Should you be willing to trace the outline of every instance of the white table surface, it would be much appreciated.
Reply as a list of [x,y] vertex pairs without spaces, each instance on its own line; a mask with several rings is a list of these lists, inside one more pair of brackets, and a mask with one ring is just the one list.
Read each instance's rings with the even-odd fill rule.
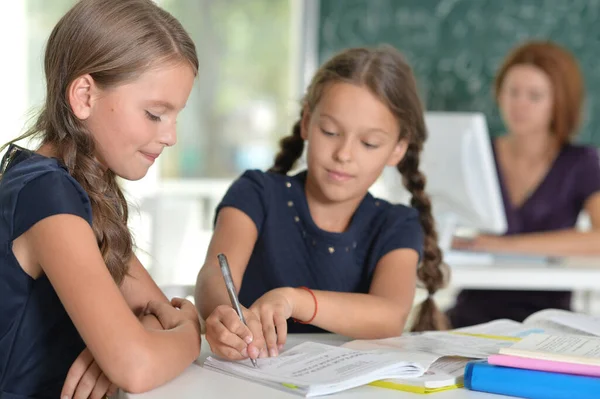
[[[229,376],[205,369],[200,365],[210,354],[210,348],[203,336],[201,355],[197,362],[186,369],[183,374],[172,381],[150,392],[142,394],[135,394],[121,393],[119,397],[123,399],[187,399],[238,398],[242,399],[275,398],[297,398],[301,396],[281,391],[242,379]],[[495,395],[459,389],[450,390],[429,395],[423,395],[375,387],[364,386],[336,394],[326,396],[335,398],[352,399],[387,399],[413,399],[426,397],[436,399],[500,399],[509,397],[501,395]],[[304,341],[312,341],[338,345],[349,339],[331,334],[291,334],[285,347],[292,347]]]
[[451,273],[450,286],[454,288],[489,289],[562,290],[600,291],[600,257],[569,257],[558,263],[543,263],[512,261],[514,262],[501,261],[485,265],[451,265]]

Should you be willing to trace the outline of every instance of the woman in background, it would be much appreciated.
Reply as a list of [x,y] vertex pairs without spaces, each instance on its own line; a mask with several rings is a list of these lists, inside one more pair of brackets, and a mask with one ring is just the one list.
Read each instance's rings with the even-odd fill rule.
[[[597,149],[572,143],[580,121],[584,93],[582,76],[576,61],[568,51],[551,42],[529,42],[515,49],[508,57],[498,72],[495,83],[495,95],[508,132],[494,141],[493,146],[508,225],[507,233],[503,236],[481,235],[470,241],[458,240],[454,242],[455,248],[492,252],[503,252],[555,256],[584,255],[600,255],[600,165]],[[454,328],[471,325],[501,318],[506,318],[521,321],[534,312],[547,308],[570,309],[572,292],[548,291],[465,290],[458,295],[456,306],[448,312]],[[575,227],[580,211],[584,211],[591,217],[591,231],[577,231]]]

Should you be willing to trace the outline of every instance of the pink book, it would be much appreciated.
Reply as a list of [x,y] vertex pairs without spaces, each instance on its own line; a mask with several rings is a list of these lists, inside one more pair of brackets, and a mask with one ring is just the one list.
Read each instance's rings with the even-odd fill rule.
[[534,370],[567,374],[571,374],[589,376],[600,377],[600,366],[585,365],[573,363],[527,358],[508,355],[493,355],[488,357],[488,363],[493,365],[516,368]]

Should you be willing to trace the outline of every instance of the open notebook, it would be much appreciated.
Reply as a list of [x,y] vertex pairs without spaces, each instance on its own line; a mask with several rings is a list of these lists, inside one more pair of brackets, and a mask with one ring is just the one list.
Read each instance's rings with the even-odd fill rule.
[[281,353],[278,357],[258,359],[258,368],[254,368],[249,360],[239,361],[230,361],[209,357],[204,364],[205,368],[217,371],[309,397],[325,395],[349,389],[379,380],[393,378],[413,378],[421,376],[438,356],[419,353],[404,353],[373,351],[362,351],[311,342],[305,342]]
[[[469,333],[469,329],[459,331],[437,332],[430,332],[418,334],[406,334],[400,337],[375,340],[354,340],[342,346],[357,350],[365,350],[396,351],[401,357],[406,353],[418,352],[435,356],[436,360],[422,376],[410,379],[399,377],[374,382],[370,385],[416,393],[426,394],[461,387],[463,383],[464,368],[469,360],[483,358],[498,352],[500,348],[512,345],[519,338],[473,333]],[[479,325],[477,331],[485,331]],[[490,334],[494,330],[487,330]]]

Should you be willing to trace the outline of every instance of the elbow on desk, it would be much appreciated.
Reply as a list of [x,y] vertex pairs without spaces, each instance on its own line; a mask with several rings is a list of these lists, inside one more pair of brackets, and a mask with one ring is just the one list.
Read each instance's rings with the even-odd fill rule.
[[358,339],[365,339],[369,340],[374,339],[382,339],[401,336],[404,331],[407,319],[407,315],[403,314],[394,313],[393,316],[387,317],[381,317],[376,321],[364,324],[371,326],[367,329],[363,330],[351,338]]
[[167,382],[195,360],[199,356],[200,350],[200,344],[193,348],[189,348],[189,364],[181,365],[182,370],[178,370],[177,367],[169,367],[157,352],[149,340],[142,339],[138,342],[133,343],[129,345],[127,351],[120,356],[121,362],[116,362],[115,367],[106,374],[110,381],[126,392],[131,393],[143,393],[151,390]]
[[115,383],[119,387],[126,392],[135,394],[139,393],[143,393],[149,391],[156,387],[148,380],[151,378],[149,374],[143,371],[143,367],[137,368],[139,369],[129,371],[126,375],[123,376],[123,380],[121,384]]
[[403,334],[406,322],[406,317],[403,317],[399,320],[394,320],[388,323],[382,328],[375,332],[376,336],[370,339],[380,339],[400,336]]
[[130,393],[140,393],[148,391],[155,387],[151,380],[153,379],[152,366],[154,360],[150,349],[144,344],[143,340],[139,340],[127,345],[127,350],[119,354],[118,358],[111,362],[111,366],[103,370],[110,381],[123,390]]

